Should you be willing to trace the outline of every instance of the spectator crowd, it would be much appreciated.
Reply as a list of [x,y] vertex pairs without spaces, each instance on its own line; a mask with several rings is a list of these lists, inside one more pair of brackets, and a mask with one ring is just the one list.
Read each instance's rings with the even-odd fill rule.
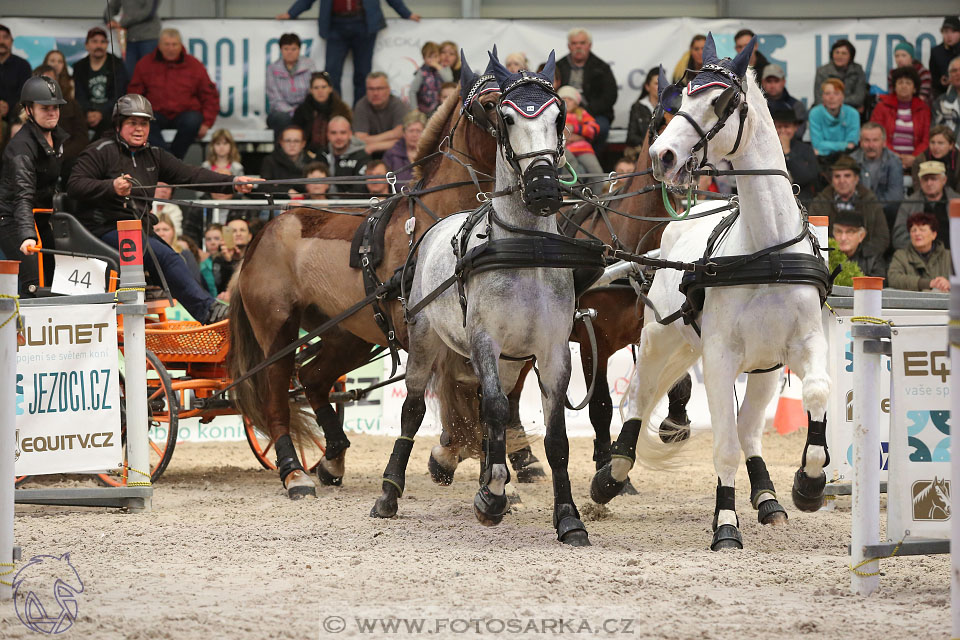
[[[288,181],[261,189],[274,196],[320,200],[330,197],[369,197],[383,194],[386,184],[295,182],[305,178],[381,175],[392,170],[401,181],[413,179],[410,165],[429,116],[451,95],[457,95],[461,61],[455,41],[424,42],[419,65],[411,77],[408,101],[393,92],[387,75],[371,66],[376,35],[386,24],[379,0],[334,0],[320,3],[318,34],[327,41],[324,68],[304,54],[301,39],[292,32],[279,36],[279,57],[266,68],[267,125],[275,140],[273,151],[263,159],[243,158],[231,131],[213,128],[219,111],[220,93],[201,62],[186,51],[180,31],[162,26],[155,0],[109,0],[104,25],[90,28],[85,39],[86,56],[69,67],[61,51],[50,51],[36,70],[13,52],[14,34],[0,23],[0,145],[7,145],[29,118],[18,104],[22,87],[31,76],[47,76],[62,92],[59,126],[69,136],[63,144],[60,181],[66,186],[74,166],[87,145],[118,136],[112,114],[118,99],[126,94],[142,94],[153,107],[148,143],[182,160],[193,144],[210,133],[203,168],[223,176],[240,177],[252,161],[262,179]],[[896,44],[884,94],[872,91],[854,45],[844,38],[831,43],[829,61],[816,70],[812,106],[792,96],[784,66],[769,62],[758,46],[751,61],[775,124],[789,172],[810,215],[828,215],[838,251],[868,275],[885,276],[892,287],[949,291],[950,249],[947,209],[960,183],[960,18],[948,15],[941,24],[941,42],[931,49],[926,67],[908,41]],[[590,32],[576,27],[567,34],[567,54],[557,61],[554,84],[566,106],[566,158],[578,173],[598,174],[607,169],[630,171],[638,148],[643,145],[658,99],[658,73],[651,69],[628,113],[625,156],[605,167],[618,90],[611,66],[594,53]],[[195,282],[213,296],[221,296],[261,220],[244,218],[245,212],[218,210],[205,228],[198,211],[169,205],[155,207],[155,233],[181,257]],[[673,82],[687,80],[703,66],[704,35],[696,35],[673,69]],[[348,53],[354,58],[354,105],[340,98],[343,65]],[[126,52],[122,59],[110,52],[111,29],[126,29]],[[512,52],[504,58],[506,67],[514,72],[532,65],[524,52]],[[316,0],[298,0],[278,19],[293,19],[308,10]],[[401,18],[420,20],[401,0],[387,0]],[[738,52],[749,43],[755,32],[743,28],[733,37]],[[702,187],[722,192],[735,190],[734,181],[712,181]],[[212,192],[209,198],[226,201],[240,194]],[[168,143],[163,131],[174,131]]]

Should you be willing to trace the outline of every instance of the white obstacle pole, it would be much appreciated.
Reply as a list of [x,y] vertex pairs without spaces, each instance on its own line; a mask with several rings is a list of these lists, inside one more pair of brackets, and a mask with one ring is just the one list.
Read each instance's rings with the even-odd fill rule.
[[[146,309],[144,299],[145,277],[143,267],[143,239],[140,220],[118,221],[119,249],[121,264],[118,298],[125,302],[120,309],[123,317],[125,376],[126,418],[127,486],[150,486],[150,479],[145,341],[145,317]],[[144,510],[151,510],[151,500],[147,497],[144,501]]]
[[0,601],[12,599],[12,590],[14,542],[14,523],[16,396],[16,366],[18,313],[15,296],[18,290],[19,261],[0,261],[0,325],[0,380]]
[[[853,465],[851,559],[854,570],[851,579],[851,587],[854,593],[865,596],[872,594],[879,584],[878,572],[879,562],[875,560],[861,565],[865,561],[864,546],[879,544],[880,496],[880,436],[877,428],[879,420],[880,354],[865,353],[864,343],[869,339],[854,332],[853,344],[854,379],[853,396]],[[882,295],[883,277],[854,277],[853,281],[854,295],[854,317],[880,318],[882,310]]]
[[[951,605],[952,627],[951,638],[960,639],[960,555],[958,547],[960,543],[960,519],[957,515],[960,511],[960,456],[960,452],[951,439],[951,565]],[[950,320],[949,334],[951,359],[951,370],[960,364],[960,249],[952,253],[953,273],[951,277]],[[951,435],[960,418],[960,386],[957,382],[958,375],[951,375]],[[960,199],[950,200],[949,210],[950,218],[950,232],[953,237],[960,238]]]

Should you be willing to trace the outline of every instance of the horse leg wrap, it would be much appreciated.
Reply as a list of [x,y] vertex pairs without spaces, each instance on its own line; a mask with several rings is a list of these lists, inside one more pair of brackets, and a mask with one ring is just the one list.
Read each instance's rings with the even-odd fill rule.
[[[758,521],[762,524],[768,524],[773,514],[782,513],[785,519],[787,514],[784,508],[779,504],[774,487],[762,457],[757,456],[747,459],[746,464],[751,485],[751,505],[758,510]],[[761,501],[759,500],[764,493],[772,497]]]
[[605,440],[598,438],[594,438],[594,447],[593,460],[595,460],[597,471],[610,461],[611,453],[611,443],[608,436]]
[[676,421],[680,423],[690,423],[687,415],[686,408],[692,393],[692,380],[688,373],[677,381],[668,394],[668,416]]
[[483,442],[485,457],[484,469],[481,484],[485,486],[489,484],[492,478],[492,467],[496,464],[503,465],[506,469],[507,477],[505,483],[509,483],[511,478],[509,468],[506,463],[506,446],[504,441],[495,441],[488,438],[484,438]]
[[538,478],[545,477],[545,474],[531,448],[528,445],[521,449],[507,454],[510,463],[516,473],[517,482],[533,482]]
[[321,403],[319,409],[315,409],[316,420],[317,424],[323,430],[325,438],[325,453],[324,457],[328,460],[335,460],[350,446],[350,442],[342,431],[339,422],[339,418],[332,406],[327,403]]
[[276,440],[274,447],[276,452],[276,465],[282,481],[284,482],[289,474],[295,471],[303,471],[304,469],[297,455],[296,451],[289,434],[285,434]]
[[479,522],[486,526],[493,526],[499,524],[502,520],[504,515],[509,509],[509,503],[506,494],[500,495],[493,494],[485,483],[479,489],[475,496],[474,502],[475,512]]
[[553,523],[557,533],[557,537],[558,541],[575,546],[590,546],[586,528],[575,505],[571,503],[564,503],[555,505],[553,517]]
[[388,485],[392,485],[398,492],[398,497],[402,497],[405,486],[405,471],[414,442],[413,438],[409,438],[401,435],[395,442],[394,448],[389,460],[383,476],[383,491],[387,490]]
[[635,462],[636,454],[636,447],[642,425],[641,419],[630,419],[623,424],[620,434],[617,440],[611,447],[611,457],[619,457],[629,459],[631,463]]
[[718,517],[721,510],[735,511],[735,488],[722,485],[718,479],[715,514],[713,524],[714,533],[710,548],[714,551],[726,549],[743,549],[742,537],[739,531],[739,520],[737,516],[737,525],[728,524],[718,525]]
[[811,445],[818,445],[824,447],[825,459],[824,466],[829,465],[830,459],[829,451],[827,447],[826,432],[826,418],[822,421],[816,421],[812,419],[811,414],[807,411],[808,421],[808,428],[806,444],[803,453],[801,467],[806,467],[807,448]]

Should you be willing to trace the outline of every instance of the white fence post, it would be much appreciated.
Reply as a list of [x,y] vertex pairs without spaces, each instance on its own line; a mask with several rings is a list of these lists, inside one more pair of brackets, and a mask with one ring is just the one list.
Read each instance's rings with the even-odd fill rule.
[[[960,506],[960,453],[952,438],[955,427],[960,416],[960,386],[957,382],[959,375],[952,370],[960,364],[960,274],[960,247],[952,253],[953,273],[951,277],[950,320],[949,332],[952,380],[951,397],[951,445],[950,449],[951,469],[951,604],[952,629],[951,638],[960,638],[960,553],[957,545],[960,545],[960,517],[958,517]],[[955,199],[950,202],[949,210],[950,218],[950,232],[955,237],[960,238],[960,199]]]
[[12,591],[14,540],[14,512],[16,428],[16,365],[18,310],[15,297],[18,291],[18,281],[19,261],[0,261],[0,325],[0,379],[0,600],[12,599]]
[[[124,342],[126,418],[127,486],[150,486],[148,423],[144,316],[146,312],[144,299],[145,277],[143,269],[144,238],[140,220],[118,221],[119,249],[121,264],[118,299],[126,303],[120,306],[123,319]],[[145,498],[144,510],[151,510],[151,499]]]
[[882,311],[882,294],[883,278],[856,276],[853,280],[854,298],[853,361],[854,365],[853,408],[853,466],[851,560],[855,568],[851,578],[851,587],[854,593],[865,596],[873,593],[880,583],[878,573],[879,561],[872,561],[857,567],[865,561],[864,546],[879,544],[880,483],[879,479],[881,443],[877,427],[879,419],[880,353],[865,353],[864,344],[869,338],[856,335],[857,318],[879,318]]

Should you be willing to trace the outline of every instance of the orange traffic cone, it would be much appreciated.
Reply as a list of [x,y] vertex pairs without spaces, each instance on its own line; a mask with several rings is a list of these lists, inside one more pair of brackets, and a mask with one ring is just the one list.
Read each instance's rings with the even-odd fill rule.
[[[796,376],[785,375],[783,379],[780,396],[774,420],[774,426],[780,435],[785,435],[807,425],[807,420],[802,401],[802,383]],[[789,369],[785,369],[785,374],[790,374]]]

